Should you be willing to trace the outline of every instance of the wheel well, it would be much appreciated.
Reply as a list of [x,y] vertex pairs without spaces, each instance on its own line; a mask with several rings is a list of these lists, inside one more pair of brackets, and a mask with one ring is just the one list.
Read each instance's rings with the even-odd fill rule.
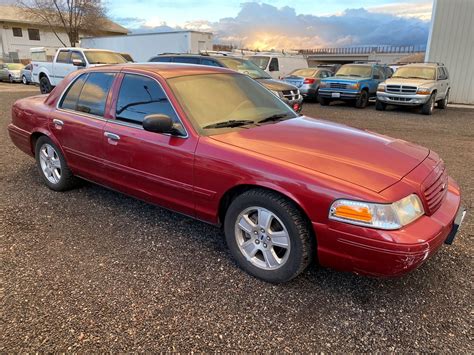
[[35,154],[35,149],[37,140],[42,136],[46,136],[45,134],[38,132],[36,132],[32,134],[30,138],[31,150],[33,154],[33,157]]
[[[291,198],[284,194],[276,190],[256,185],[239,185],[232,188],[225,193],[220,200],[218,212],[219,224],[223,225],[226,213],[228,208],[234,199],[240,195],[250,190],[263,190],[270,191],[274,193],[278,194],[292,202],[296,208],[300,211],[302,215],[306,220],[310,228],[311,226],[311,222],[305,211],[303,209],[298,203]],[[312,234],[314,229],[309,228]]]
[[39,75],[39,79],[42,79],[43,77],[47,77],[45,73],[41,72]]

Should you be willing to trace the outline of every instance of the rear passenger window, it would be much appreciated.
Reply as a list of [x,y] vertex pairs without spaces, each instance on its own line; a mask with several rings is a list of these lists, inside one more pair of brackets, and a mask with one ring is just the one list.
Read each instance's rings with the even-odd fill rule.
[[173,109],[161,87],[154,79],[138,75],[130,74],[126,74],[123,79],[118,98],[116,110],[116,119],[118,120],[141,125],[145,117],[152,114],[161,114],[168,115],[176,123],[179,121]]
[[113,82],[115,74],[111,73],[103,73],[95,72],[93,73],[89,73],[87,80],[83,86],[77,102],[76,110],[82,112],[103,117],[109,90]]
[[61,103],[60,104],[60,108],[74,110],[76,110],[77,106],[77,102],[82,89],[87,77],[87,74],[83,74],[71,85],[66,93],[63,98]]
[[175,63],[182,63],[195,64],[199,64],[199,60],[198,58],[188,57],[175,57],[174,60]]
[[208,59],[201,59],[201,64],[203,65],[210,66],[221,67],[221,65],[214,60]]
[[57,56],[56,61],[58,63],[69,63],[70,53],[69,51],[60,51]]
[[172,57],[155,57],[151,59],[150,62],[172,62]]

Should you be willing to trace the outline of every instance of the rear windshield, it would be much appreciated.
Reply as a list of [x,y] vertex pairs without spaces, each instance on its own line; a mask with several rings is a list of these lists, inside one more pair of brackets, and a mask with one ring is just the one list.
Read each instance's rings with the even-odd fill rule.
[[435,80],[436,76],[436,72],[435,68],[423,67],[401,67],[396,70],[392,78],[418,79],[429,80]]
[[372,66],[362,65],[344,65],[337,71],[336,76],[340,77],[341,76],[363,77],[365,78],[370,77],[371,77],[372,73]]
[[117,53],[113,52],[103,51],[84,51],[85,56],[86,56],[89,63],[90,64],[116,64],[125,63],[127,62],[125,58],[121,55]]
[[265,70],[267,66],[270,59],[270,57],[266,56],[253,56],[248,59],[262,69]]
[[297,69],[290,74],[296,76],[309,77],[313,77],[315,74],[317,70],[313,69]]

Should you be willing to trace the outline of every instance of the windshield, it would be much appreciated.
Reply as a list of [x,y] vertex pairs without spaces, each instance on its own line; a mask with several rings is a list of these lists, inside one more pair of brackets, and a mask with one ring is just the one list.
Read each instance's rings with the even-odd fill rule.
[[114,52],[102,51],[84,51],[84,53],[86,57],[89,64],[116,64],[125,63],[127,62],[123,56],[119,54]]
[[399,67],[391,78],[409,78],[429,80],[435,80],[436,72],[435,68],[423,67]]
[[316,71],[315,69],[298,69],[294,71],[289,75],[305,77],[312,77],[315,75]]
[[366,78],[367,77],[371,77],[372,73],[372,66],[362,65],[344,65],[337,71],[336,76],[345,76],[362,77]]
[[247,60],[240,59],[234,58],[220,58],[220,62],[228,68],[238,72],[244,74],[248,75],[254,79],[267,79],[272,77],[253,63]]
[[12,64],[7,64],[7,68],[10,70],[20,70],[24,68],[24,65],[19,63],[10,63]]
[[265,70],[267,66],[270,59],[270,57],[266,56],[251,56],[253,57],[249,57],[249,60],[255,64],[260,68],[264,70]]
[[[297,114],[273,94],[257,82],[245,75],[237,74],[222,74],[206,74],[176,77],[168,80],[170,86],[180,104],[198,132],[203,135],[212,135],[224,133],[230,130],[238,130],[253,127],[251,124],[275,115],[291,118],[297,117]],[[219,128],[204,128],[227,121],[249,121],[246,126]]]

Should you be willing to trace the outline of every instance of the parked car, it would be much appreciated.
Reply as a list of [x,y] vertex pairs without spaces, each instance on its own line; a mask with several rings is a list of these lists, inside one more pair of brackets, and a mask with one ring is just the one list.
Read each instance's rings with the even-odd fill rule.
[[466,212],[460,206],[460,187],[448,176],[444,163],[436,153],[424,147],[335,123],[298,115],[274,95],[250,77],[227,69],[208,66],[134,64],[91,68],[70,74],[49,96],[36,96],[18,100],[12,107],[12,121],[8,128],[11,139],[18,148],[34,157],[42,180],[51,190],[62,191],[72,188],[80,177],[210,223],[223,226],[228,246],[237,263],[250,274],[270,282],[285,282],[298,275],[316,258],[321,265],[363,274],[392,276],[406,273],[422,264],[445,243],[451,243]]
[[221,56],[199,55],[177,54],[163,54],[151,58],[149,62],[173,63],[196,64],[228,68],[247,75],[256,80],[272,92],[286,103],[297,112],[301,112],[303,105],[303,98],[299,90],[296,86],[286,83],[280,80],[275,80],[264,71],[248,60],[240,58],[220,55]]
[[74,71],[92,66],[108,64],[122,64],[128,62],[121,54],[111,51],[105,50],[74,48],[62,48],[58,49],[52,62],[33,61],[32,81],[40,86],[40,90],[42,94],[49,93],[65,76]]
[[370,98],[375,98],[379,82],[384,81],[387,75],[386,67],[376,64],[367,63],[365,64],[347,64],[342,66],[337,72],[334,77],[327,78],[321,80],[319,92],[319,101],[321,105],[329,105],[332,100],[341,100],[353,102],[357,108],[362,108],[366,107]]
[[21,80],[20,72],[24,67],[24,65],[20,63],[2,63],[4,64],[0,64],[0,81],[8,81],[11,83],[16,82],[20,82]]
[[436,103],[439,109],[445,109],[448,104],[450,88],[449,74],[447,69],[443,64],[433,63],[427,63],[423,64],[409,64],[399,68],[392,77],[379,85],[377,91],[377,95],[376,110],[384,110],[388,104],[392,105],[409,106],[420,106],[422,114],[431,115]]
[[278,79],[282,78],[286,76],[296,69],[307,68],[308,64],[307,60],[303,56],[297,55],[269,54],[259,54],[251,56],[247,58],[254,63],[263,70],[270,74],[273,78]]
[[326,64],[318,64],[317,67],[320,68],[324,68],[329,70],[334,74],[339,70],[342,65],[343,64],[336,63],[330,64],[332,63],[328,63]]
[[23,84],[27,85],[32,82],[32,63],[28,64],[22,69],[20,73],[21,81]]
[[307,68],[305,69],[298,69],[294,71],[287,76],[283,78],[284,81],[297,87],[300,91],[301,95],[305,98],[314,100],[318,100],[319,85],[321,79],[329,77],[333,75],[333,74],[330,70],[321,68]]
[[127,62],[131,63],[135,62],[131,55],[127,53],[120,53],[120,55],[122,55]]

